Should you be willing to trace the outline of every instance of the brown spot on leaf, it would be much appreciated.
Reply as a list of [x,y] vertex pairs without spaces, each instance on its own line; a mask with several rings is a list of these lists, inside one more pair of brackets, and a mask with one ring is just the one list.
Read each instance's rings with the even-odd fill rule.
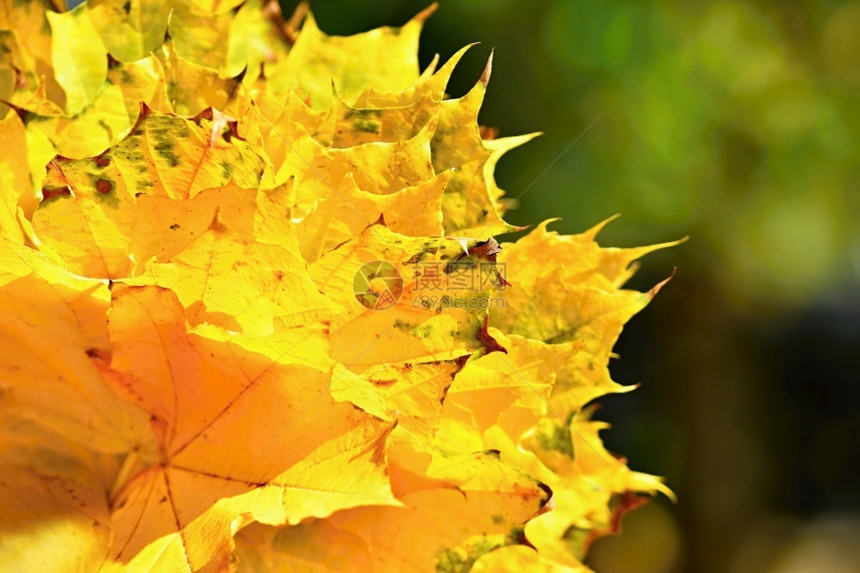
[[480,134],[481,139],[486,140],[492,140],[498,138],[499,131],[497,127],[487,126],[479,126]]
[[488,333],[488,317],[485,317],[482,325],[477,333],[477,337],[484,347],[487,354],[495,351],[499,351],[507,354],[507,350],[496,340]]
[[554,494],[552,489],[546,484],[542,482],[538,481],[537,486],[541,489],[544,494],[541,501],[541,506],[542,508],[547,505],[552,498]]
[[222,223],[220,219],[220,208],[221,207],[217,208],[209,225],[208,229],[216,232],[221,233],[227,232],[228,229],[227,226]]
[[114,185],[112,181],[107,179],[102,178],[97,180],[96,185],[96,189],[98,193],[103,194],[107,194],[113,191]]
[[94,358],[99,356],[99,350],[95,348],[87,348],[85,352],[90,358]]
[[646,496],[641,496],[631,491],[626,491],[611,502],[612,512],[609,527],[604,529],[595,529],[590,532],[586,541],[586,548],[596,539],[604,535],[612,533],[616,534],[621,531],[621,521],[624,514],[631,510],[647,502],[649,498]]
[[200,125],[202,118],[211,121],[213,118],[213,111],[211,107],[207,107],[200,112],[195,116],[193,117],[193,121],[198,125]]
[[71,190],[66,186],[61,187],[57,187],[51,188],[42,187],[43,200],[46,201],[53,198],[61,196],[71,196]]
[[486,241],[480,242],[468,250],[469,255],[475,255],[482,259],[493,262],[495,262],[497,254],[502,250],[499,244],[494,238],[491,238]]
[[[447,396],[447,394],[452,384],[448,384],[443,388],[442,393],[439,400],[440,404],[444,405],[445,400]],[[453,380],[453,375],[452,378]]]

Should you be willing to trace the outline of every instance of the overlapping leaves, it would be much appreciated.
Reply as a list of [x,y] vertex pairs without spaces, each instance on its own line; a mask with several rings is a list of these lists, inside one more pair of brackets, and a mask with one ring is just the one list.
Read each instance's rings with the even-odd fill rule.
[[[625,507],[636,492],[666,491],[658,479],[631,471],[603,448],[586,404],[603,394],[628,390],[610,380],[607,364],[621,326],[655,294],[623,290],[632,261],[656,247],[605,250],[594,242],[598,229],[564,238],[541,226],[498,253],[488,235],[510,231],[492,169],[501,154],[531,137],[484,140],[476,119],[492,68],[459,100],[444,94],[448,78],[465,49],[420,74],[416,57],[418,34],[430,8],[405,25],[345,38],[325,36],[303,10],[285,23],[275,2],[163,2],[102,0],[63,13],[39,3],[0,3],[0,169],[0,302],[4,318],[0,343],[0,466],[0,560],[22,570],[373,570],[382,571],[581,570],[587,544],[613,524],[613,508]],[[372,261],[386,261],[404,275],[398,301],[384,310],[370,310],[355,293],[355,276]],[[428,298],[420,285],[432,267],[450,275],[455,265],[495,276],[466,293],[477,304],[455,305],[463,287],[442,286]]]

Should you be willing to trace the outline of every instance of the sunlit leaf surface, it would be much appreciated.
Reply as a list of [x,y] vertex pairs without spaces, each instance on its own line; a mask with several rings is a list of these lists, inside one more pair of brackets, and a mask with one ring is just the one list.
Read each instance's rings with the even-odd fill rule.
[[511,231],[493,171],[499,156],[532,136],[486,140],[476,119],[491,76],[491,60],[468,94],[452,100],[444,89],[464,50],[421,73],[416,59],[418,36],[432,6],[404,25],[347,37],[327,37],[304,11],[285,22],[275,2],[173,2],[94,0],[67,13],[33,2],[0,2],[0,194],[0,459],[0,562],[14,571],[580,571],[590,541],[612,529],[620,512],[636,503],[637,494],[670,493],[656,477],[634,472],[603,447],[588,402],[607,393],[628,391],[609,378],[608,361],[622,326],[656,294],[622,289],[635,260],[655,248],[606,249],[594,242],[600,226],[576,236],[559,236],[542,224],[514,243],[499,244],[490,236]]

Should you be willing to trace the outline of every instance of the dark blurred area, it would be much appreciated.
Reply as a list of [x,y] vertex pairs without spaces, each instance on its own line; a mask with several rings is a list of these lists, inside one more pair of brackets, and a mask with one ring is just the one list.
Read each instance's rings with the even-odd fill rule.
[[[626,516],[622,534],[596,542],[588,564],[600,572],[860,572],[860,305],[860,153],[860,2],[813,1],[693,2],[460,0],[443,3],[423,32],[420,59],[425,66],[437,52],[444,60],[468,42],[483,42],[468,53],[448,88],[453,96],[463,95],[477,80],[492,47],[496,47],[493,74],[480,121],[509,135],[543,130],[546,135],[509,154],[498,164],[497,180],[511,198],[527,191],[507,220],[521,225],[561,216],[554,230],[577,233],[618,212],[624,215],[600,235],[604,246],[630,246],[690,237],[686,244],[648,256],[630,286],[645,290],[677,269],[677,276],[623,332],[612,369],[616,382],[643,385],[634,393],[603,398],[600,416],[614,425],[603,437],[610,449],[625,454],[634,469],[664,475],[680,499],[676,506],[664,498]],[[310,4],[321,28],[329,34],[351,34],[382,25],[401,25],[428,2],[375,0],[370,2],[322,0]],[[288,15],[296,2],[283,2]]]

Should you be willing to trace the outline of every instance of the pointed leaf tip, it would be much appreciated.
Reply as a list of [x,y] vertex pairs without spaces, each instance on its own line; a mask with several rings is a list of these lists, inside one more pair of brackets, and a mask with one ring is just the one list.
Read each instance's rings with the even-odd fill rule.
[[674,278],[677,272],[677,268],[673,268],[672,274],[670,276],[658,283],[647,292],[649,298],[653,299],[662,288],[670,281]]
[[494,47],[489,56],[487,63],[479,81],[485,88],[488,84],[492,71],[493,56],[494,54]]
[[414,20],[421,23],[425,22],[438,8],[438,1],[433,3],[414,16],[413,19]]
[[309,2],[305,1],[301,1],[297,6],[288,20],[284,23],[285,29],[291,33],[294,38],[306,16],[312,19],[310,12]]

